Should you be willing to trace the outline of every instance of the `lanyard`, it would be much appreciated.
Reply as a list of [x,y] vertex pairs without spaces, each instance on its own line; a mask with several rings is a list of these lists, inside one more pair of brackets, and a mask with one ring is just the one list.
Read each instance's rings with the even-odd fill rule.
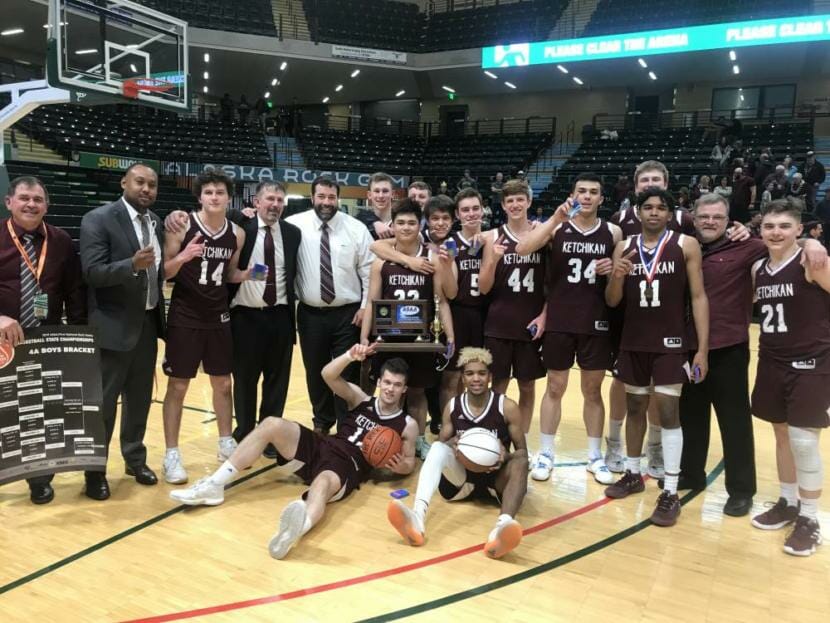
[[668,240],[670,232],[666,229],[661,236],[655,248],[653,256],[650,261],[646,261],[646,255],[643,243],[643,237],[641,233],[637,241],[639,254],[645,273],[646,282],[650,285],[657,273],[659,262]]
[[44,239],[40,254],[38,261],[37,270],[33,265],[28,254],[23,246],[20,242],[18,237],[15,232],[10,219],[7,222],[7,227],[10,235],[14,243],[26,265],[39,284],[40,277],[43,271],[47,257],[48,237],[48,231],[44,225]]

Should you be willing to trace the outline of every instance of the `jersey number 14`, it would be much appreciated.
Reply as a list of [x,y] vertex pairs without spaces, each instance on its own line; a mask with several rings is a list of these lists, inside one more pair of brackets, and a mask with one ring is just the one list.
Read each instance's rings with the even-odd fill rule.
[[[220,262],[217,267],[210,276],[210,279],[216,287],[222,286],[224,273],[224,262]],[[199,281],[199,285],[208,285],[208,270],[209,264],[208,260],[203,260],[201,263],[201,269]]]

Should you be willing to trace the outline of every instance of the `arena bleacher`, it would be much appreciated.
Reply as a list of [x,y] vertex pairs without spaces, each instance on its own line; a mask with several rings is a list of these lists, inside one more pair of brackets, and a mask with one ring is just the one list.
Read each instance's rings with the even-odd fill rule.
[[234,0],[137,0],[141,4],[188,21],[189,25],[194,27],[269,36],[276,36],[276,31],[273,19],[273,12],[270,0],[246,0],[242,2]]

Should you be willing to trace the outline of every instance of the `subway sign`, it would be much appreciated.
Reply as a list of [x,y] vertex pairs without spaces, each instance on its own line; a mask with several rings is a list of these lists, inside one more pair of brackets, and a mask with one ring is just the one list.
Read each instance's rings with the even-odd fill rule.
[[549,64],[569,63],[581,61],[644,56],[744,47],[830,40],[830,15],[814,15],[808,16],[716,24],[565,40],[512,44],[482,48],[482,68],[489,69],[494,68]]

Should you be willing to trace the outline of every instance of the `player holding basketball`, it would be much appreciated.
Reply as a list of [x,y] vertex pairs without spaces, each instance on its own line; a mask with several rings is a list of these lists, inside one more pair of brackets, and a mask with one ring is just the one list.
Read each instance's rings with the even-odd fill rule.
[[544,334],[546,314],[545,303],[545,260],[542,253],[535,252],[523,257],[516,252],[516,245],[531,234],[532,227],[527,215],[531,200],[531,189],[524,180],[511,180],[503,185],[503,208],[507,216],[507,223],[486,236],[479,278],[479,292],[491,297],[484,328],[485,346],[492,354],[494,362],[492,368],[494,391],[505,393],[511,377],[517,379],[522,430],[527,436],[535,404],[535,381],[545,376],[540,353],[540,341]]
[[[398,500],[390,501],[387,511],[389,521],[410,545],[418,546],[424,543],[426,517],[430,502],[437,490],[445,500],[456,501],[478,496],[493,497],[500,501],[501,509],[496,525],[489,535],[484,550],[489,557],[499,558],[515,548],[521,542],[522,528],[515,518],[525,496],[527,485],[528,458],[518,405],[502,394],[490,389],[493,358],[487,349],[468,347],[461,351],[458,361],[466,391],[450,401],[445,408],[439,441],[433,443],[420,472],[413,510]],[[487,429],[500,440],[503,452],[501,460],[490,470],[473,472],[465,468],[457,457],[458,436],[467,430],[479,427]]]
[[[361,343],[368,346],[374,317],[373,302],[378,299],[425,300],[427,312],[426,316],[427,326],[431,326],[435,314],[439,313],[450,357],[454,348],[454,333],[451,315],[444,291],[443,282],[453,278],[449,268],[443,266],[444,261],[432,254],[427,246],[421,243],[419,235],[421,207],[411,199],[405,199],[392,209],[392,226],[395,243],[395,251],[411,259],[405,265],[377,258],[371,267],[368,299],[361,332]],[[424,389],[435,385],[437,378],[433,353],[407,353],[402,356],[410,368],[407,405],[410,412],[418,423],[420,433],[417,442],[417,452],[420,458],[425,458],[429,448],[425,435],[427,405]],[[416,271],[406,266],[417,257],[431,261],[434,273],[428,274]],[[373,376],[377,376],[380,364],[392,354],[384,353],[372,360]],[[434,309],[434,300],[437,296],[439,301],[438,310]]]
[[[653,390],[654,406],[662,426],[661,437],[665,466],[665,483],[650,521],[661,526],[673,526],[682,509],[676,492],[682,452],[682,434],[679,417],[679,399],[683,383],[691,379],[699,381],[705,378],[707,370],[709,324],[708,301],[703,287],[700,246],[695,238],[671,231],[667,227],[673,216],[674,200],[669,191],[652,187],[638,196],[639,213],[642,220],[643,233],[618,243],[613,254],[613,269],[606,288],[606,302],[614,308],[625,299],[625,317],[616,374],[625,385],[627,404],[626,440],[626,471],[623,477],[604,491],[609,498],[621,498],[645,490],[640,470],[640,456],[645,433],[647,407]],[[698,345],[692,361],[692,374],[688,373],[688,352],[690,348],[686,338],[687,290],[691,297],[691,304]]]
[[297,474],[309,487],[300,500],[289,503],[281,514],[279,528],[268,544],[271,557],[282,559],[301,537],[323,518],[327,503],[342,500],[370,478],[372,469],[361,452],[361,444],[367,432],[378,426],[391,428],[402,436],[402,451],[390,458],[385,468],[401,475],[411,474],[415,464],[415,441],[418,431],[416,422],[403,411],[403,402],[407,387],[408,366],[399,358],[387,360],[380,370],[377,398],[368,396],[357,386],[345,380],[341,375],[352,361],[362,361],[374,352],[374,347],[357,344],[325,366],[322,371],[322,377],[334,393],[345,401],[349,410],[334,436],[323,436],[295,422],[279,417],[267,417],[242,441],[228,460],[212,475],[202,479],[192,487],[171,492],[171,499],[187,505],[220,505],[224,500],[224,488],[238,472],[251,466],[270,442],[277,449],[277,464]]
[[547,315],[543,346],[543,357],[547,373],[547,385],[540,412],[540,431],[541,445],[531,475],[535,480],[547,480],[552,472],[554,461],[554,439],[562,417],[562,400],[568,383],[569,371],[575,359],[579,365],[583,400],[583,417],[588,438],[588,469],[601,484],[612,484],[614,477],[605,464],[601,448],[605,411],[601,390],[605,372],[612,363],[612,349],[609,333],[608,309],[605,300],[606,277],[614,267],[611,258],[615,245],[622,239],[620,228],[597,217],[597,211],[603,200],[601,179],[592,172],[578,175],[574,183],[571,200],[560,206],[554,216],[531,232],[515,249],[523,255],[537,251],[550,243],[549,268],[552,272],[547,293]]
[[777,504],[751,521],[755,527],[767,530],[780,529],[794,522],[794,528],[785,540],[784,552],[799,556],[810,556],[822,542],[817,515],[823,480],[823,468],[819,443],[821,430],[830,424],[830,279],[830,267],[826,262],[820,270],[807,263],[797,241],[802,232],[800,202],[787,198],[771,202],[764,208],[761,226],[762,238],[769,252],[769,258],[758,261],[753,267],[754,292],[761,311],[759,359],[752,399],[752,411],[755,416],[772,424],[776,440],[776,455],[781,494]]
[[189,215],[189,226],[166,236],[164,254],[166,277],[174,282],[168,317],[167,342],[163,370],[169,376],[163,406],[163,417],[166,449],[163,465],[163,474],[167,483],[180,484],[188,480],[178,445],[183,403],[191,379],[195,378],[200,362],[210,379],[214,409],[219,433],[218,458],[225,461],[237,446],[232,436],[232,402],[231,379],[233,353],[228,296],[226,283],[238,283],[250,277],[251,271],[238,271],[238,259],[245,240],[245,232],[227,220],[225,215],[233,189],[233,181],[221,171],[206,171],[197,176],[193,187],[202,209]]

